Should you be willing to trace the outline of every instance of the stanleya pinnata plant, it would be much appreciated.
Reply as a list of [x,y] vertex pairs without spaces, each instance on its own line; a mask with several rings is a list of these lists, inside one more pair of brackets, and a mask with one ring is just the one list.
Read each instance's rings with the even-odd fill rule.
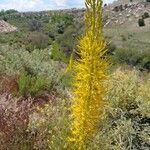
[[92,137],[92,136],[96,131],[98,122],[100,121],[103,113],[104,103],[103,97],[105,96],[105,91],[104,82],[107,78],[107,71],[109,64],[106,55],[107,50],[106,49],[106,43],[103,37],[102,26],[102,0],[85,0],[86,9],[85,18],[85,31],[82,37],[80,38],[78,48],[78,52],[81,58],[76,62],[74,66],[75,70],[74,85],[74,96],[71,109],[72,124],[71,125],[71,133],[69,139],[71,149],[77,149],[82,150],[86,149],[87,143]]

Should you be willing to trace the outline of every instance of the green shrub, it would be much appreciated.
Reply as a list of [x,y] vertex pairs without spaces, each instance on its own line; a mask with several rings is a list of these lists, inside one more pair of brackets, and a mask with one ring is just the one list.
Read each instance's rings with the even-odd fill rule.
[[20,48],[13,46],[2,46],[1,48],[0,46],[1,51],[0,52],[0,60],[1,58],[0,65],[0,74],[5,74],[11,76],[19,75],[23,72],[25,71],[29,76],[36,77],[42,77],[48,80],[49,86],[53,86],[58,85],[58,88],[60,88],[59,85],[59,81],[62,75],[62,71],[63,71],[61,62],[53,61],[51,58],[51,48],[41,50],[35,49],[31,52],[28,52],[24,47]]
[[138,21],[138,25],[141,27],[145,26],[145,22],[143,18],[140,18]]
[[18,84],[19,94],[25,96],[30,85],[30,76],[28,76],[24,73],[19,77],[18,82]]
[[13,9],[8,9],[10,10],[6,10],[5,13],[8,14],[18,13],[18,11]]
[[110,42],[107,44],[108,51],[108,55],[109,54],[113,55],[116,49],[116,45],[114,43]]
[[76,29],[75,30],[74,26],[70,26],[65,30],[64,34],[61,34],[57,39],[58,44],[60,45],[60,49],[62,50],[65,55],[65,56],[69,58],[71,56],[72,52],[75,48],[76,41],[75,37]]
[[7,10],[5,11],[6,10],[1,10],[0,12],[0,16],[11,15],[9,14],[17,13],[19,11],[12,9]]
[[[50,93],[54,90],[61,94],[62,95],[66,96],[66,91],[65,93],[64,89],[66,85],[61,83],[61,79],[63,74],[64,74],[64,70],[66,65],[61,61],[55,61],[52,59],[51,58],[51,46],[50,48],[41,50],[35,49],[31,52],[28,52],[24,47],[20,48],[12,46],[3,46],[5,47],[0,47],[1,51],[0,52],[0,60],[1,58],[0,65],[0,74],[4,74],[12,76],[18,76],[24,72],[24,71],[29,75],[33,77],[39,76],[45,78],[48,82],[48,90],[45,91],[49,93]],[[66,61],[66,58],[63,60]],[[41,92],[43,93],[43,89]],[[50,88],[50,92],[49,90]]]
[[4,15],[3,20],[7,22],[8,19],[7,19]]
[[51,54],[51,58],[58,61],[62,61],[66,63],[68,63],[69,59],[70,58],[67,58],[61,50],[59,45],[55,42],[54,42],[52,46]]
[[127,39],[125,35],[121,35],[122,42],[123,41],[127,41]]
[[62,14],[56,13],[52,16],[51,21],[51,22],[55,24],[59,24],[64,23],[65,26],[68,26],[73,24],[73,16],[68,14]]
[[33,19],[29,25],[30,27],[30,31],[40,31],[42,27],[41,21],[40,23],[39,21],[34,19],[34,21]]
[[51,25],[52,23],[55,27],[56,32],[59,34],[63,34],[67,28],[68,27],[72,25],[73,25],[73,16],[69,14],[62,14],[56,13],[52,16],[51,21]]
[[114,53],[114,54],[113,58],[116,62],[125,64],[133,66],[136,66],[138,69],[143,70],[148,70],[149,72],[150,68],[150,55],[149,51],[145,50],[141,51],[132,49],[117,49]]
[[71,88],[72,86],[73,78],[72,77],[72,73],[70,72],[68,72],[64,74],[61,78],[60,82],[62,83],[63,87],[67,87]]
[[1,16],[5,15],[5,11],[3,10],[0,11],[0,16]]
[[142,16],[143,19],[149,18],[149,13],[147,12],[145,12]]
[[48,33],[48,35],[54,42],[55,38],[55,33],[51,31]]
[[42,33],[38,32],[33,32],[35,33],[32,33],[27,36],[25,44],[28,51],[32,51],[36,48],[39,49],[43,49],[47,47],[49,43],[49,39],[48,36]]
[[58,25],[57,26],[57,30],[58,34],[63,34],[65,29],[64,24],[60,24]]
[[146,50],[142,52],[141,56],[141,60],[138,64],[138,66],[142,72],[144,70],[150,71],[150,54],[148,49],[146,52]]
[[133,65],[133,66],[137,65],[137,64],[140,59],[140,54],[138,54],[138,52],[134,50],[128,49],[117,49],[115,52],[115,56],[117,61],[123,63],[125,63],[129,65]]
[[111,103],[111,107],[115,108],[116,107],[117,107],[125,111],[131,110],[133,108],[131,107],[136,107],[136,98],[137,98],[139,93],[138,92],[138,88],[141,84],[141,80],[140,80],[138,71],[135,70],[131,71],[122,71],[121,69],[118,69],[111,75],[110,79],[107,84],[109,85],[107,91],[108,89],[108,97],[107,97],[109,102]]
[[47,79],[42,76],[33,76],[29,75],[25,72],[26,73],[22,73],[19,78],[18,81],[19,94],[23,96],[31,95],[32,96],[36,96],[38,93],[39,95],[42,90],[46,90],[49,86],[50,89],[50,83]]

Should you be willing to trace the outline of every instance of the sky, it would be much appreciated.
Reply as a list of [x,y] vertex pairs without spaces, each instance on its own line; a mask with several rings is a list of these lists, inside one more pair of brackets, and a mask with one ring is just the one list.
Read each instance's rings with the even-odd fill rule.
[[[83,8],[84,4],[84,0],[0,0],[0,10],[4,9],[5,10],[10,9],[14,9],[20,11],[36,11],[47,10],[60,9],[77,8]],[[114,0],[104,0],[104,3],[110,3]]]

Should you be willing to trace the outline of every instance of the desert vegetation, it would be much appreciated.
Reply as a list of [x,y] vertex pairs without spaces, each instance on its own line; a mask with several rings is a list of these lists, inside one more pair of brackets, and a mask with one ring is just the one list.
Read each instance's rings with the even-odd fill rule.
[[[150,6],[149,1],[129,1],[118,1],[103,7],[103,0],[85,0],[86,9],[77,9],[50,11],[21,13],[13,9],[4,11],[0,11],[0,150],[150,150],[150,55],[150,41],[149,10]],[[16,28],[13,32],[12,28]]]

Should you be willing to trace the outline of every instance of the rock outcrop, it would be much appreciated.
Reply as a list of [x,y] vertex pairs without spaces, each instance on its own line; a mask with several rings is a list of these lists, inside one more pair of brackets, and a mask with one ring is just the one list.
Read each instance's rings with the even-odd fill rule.
[[3,20],[0,20],[0,32],[2,33],[6,33],[13,32],[17,31],[17,28],[11,25]]
[[146,2],[141,2],[135,1],[135,2],[124,4],[114,5],[116,6],[111,5],[107,7],[105,7],[104,12],[105,17],[108,17],[105,20],[105,26],[109,26],[112,27],[114,25],[131,24],[129,23],[133,22],[138,22],[136,21],[140,18],[142,18],[142,14],[143,16],[146,11],[148,13],[150,10],[150,3]]

